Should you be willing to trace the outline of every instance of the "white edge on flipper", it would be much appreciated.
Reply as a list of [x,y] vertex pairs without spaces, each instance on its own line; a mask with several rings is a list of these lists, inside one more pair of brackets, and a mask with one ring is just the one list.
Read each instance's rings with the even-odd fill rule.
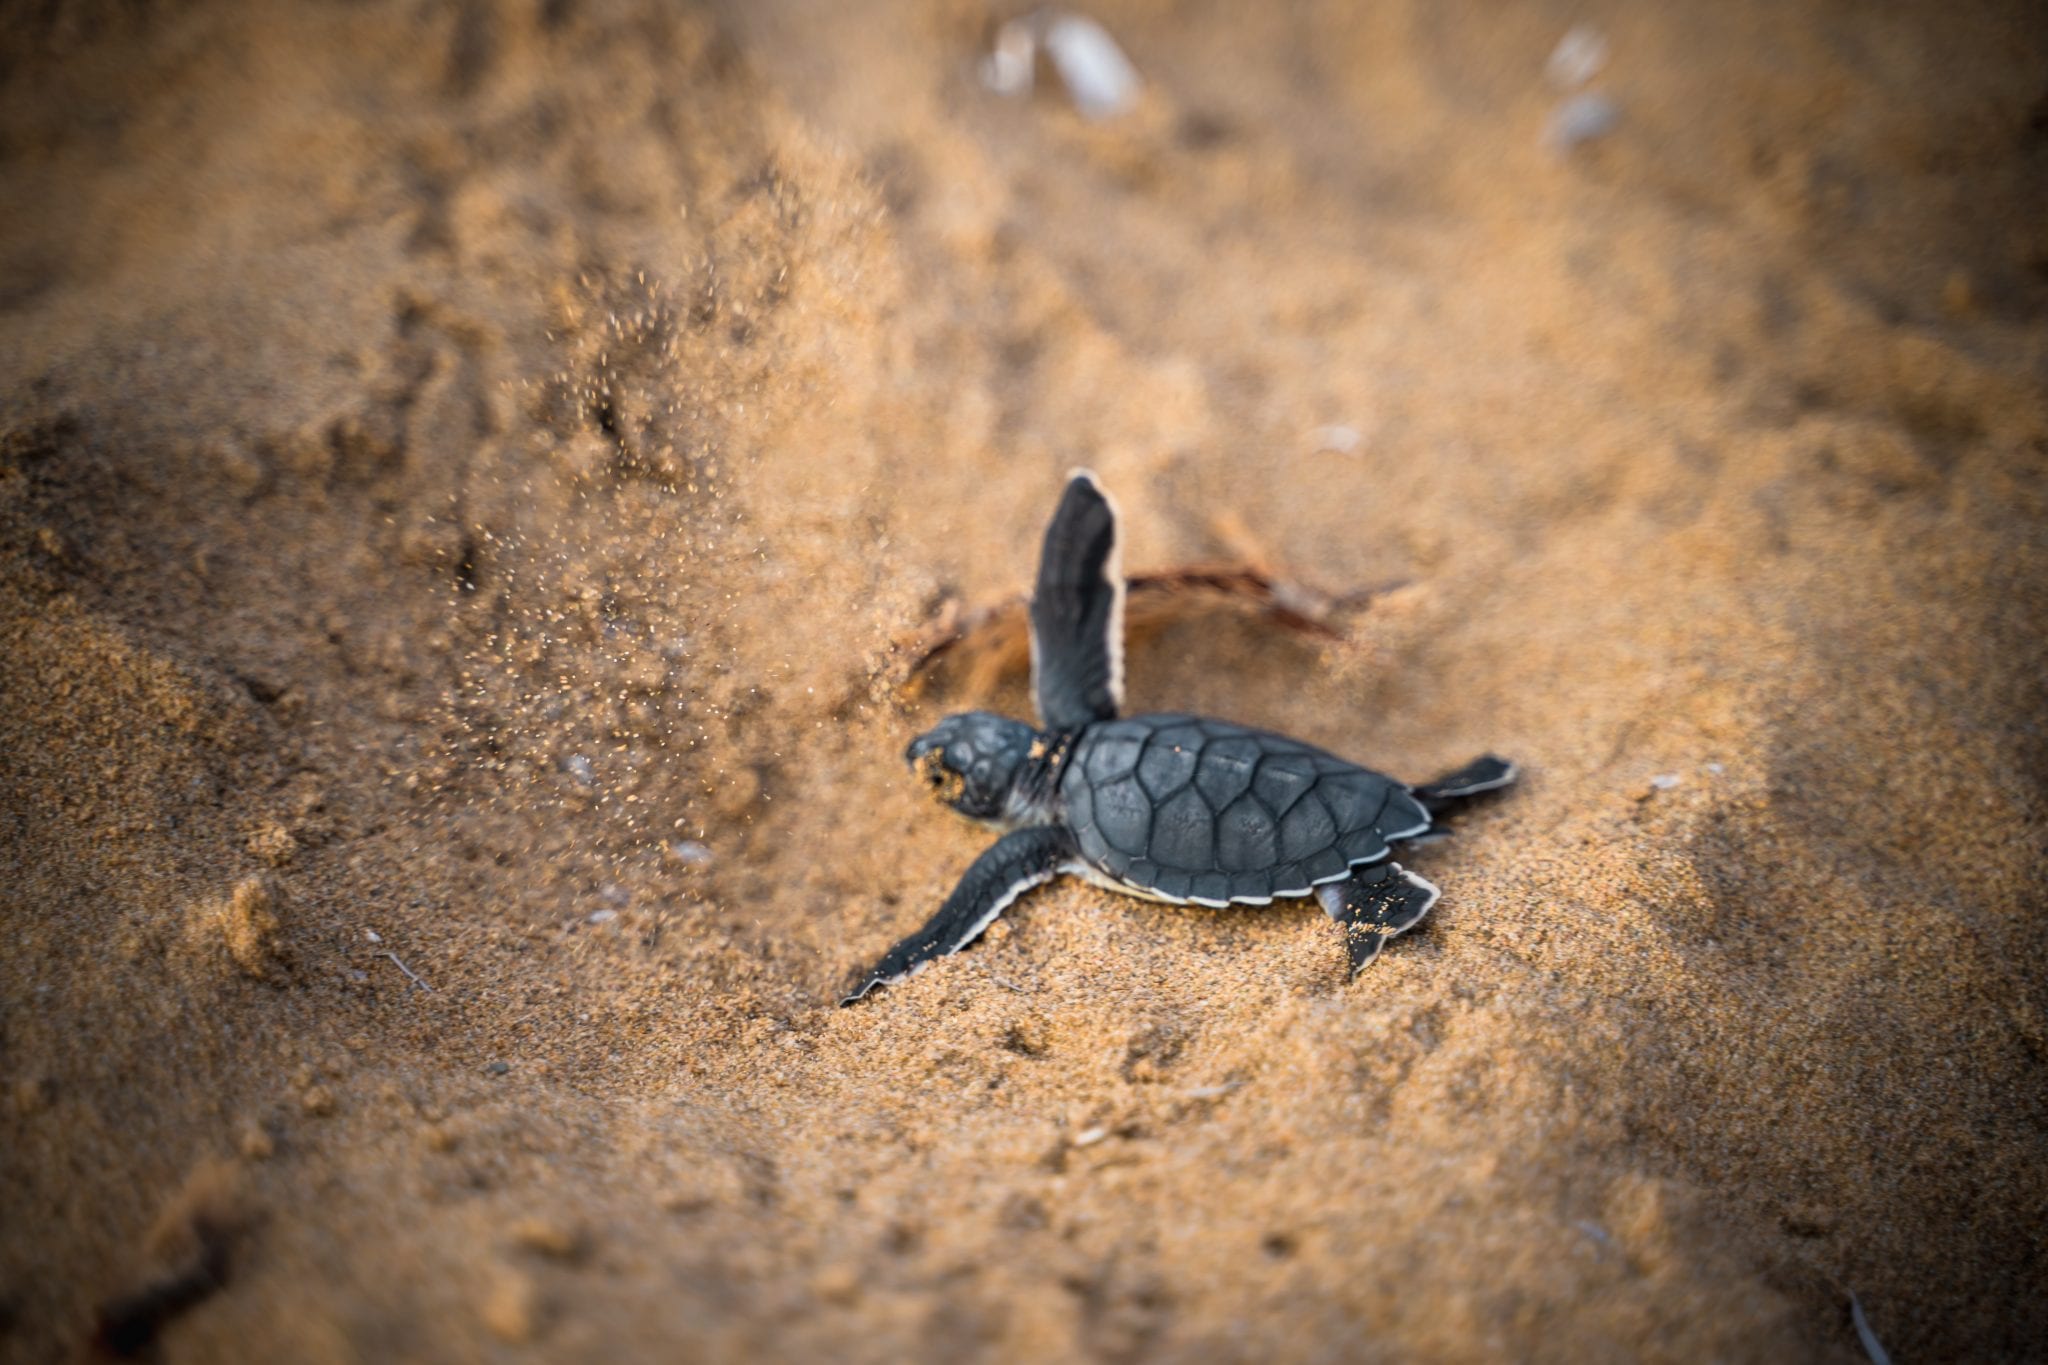
[[1433,790],[1433,795],[1452,798],[1463,797],[1501,788],[1513,784],[1519,778],[1519,770],[1516,764],[1508,761],[1504,774],[1493,780],[1469,785],[1457,788],[1438,788]]
[[[1083,466],[1068,471],[1067,484],[1078,478],[1087,480],[1109,509],[1112,529],[1111,549],[1103,567],[1112,589],[1112,605],[1107,627],[1106,649],[1109,663],[1108,683],[1112,705],[1119,715],[1124,708],[1124,631],[1127,584],[1121,563],[1122,523],[1120,509],[1093,471]],[[1027,609],[1027,633],[1030,661],[1030,688],[1034,711],[1042,727],[1046,722],[1039,688],[1041,647],[1036,626]]]
[[1388,936],[1390,938],[1405,932],[1420,924],[1441,897],[1441,891],[1437,886],[1413,872],[1403,868],[1397,863],[1393,863],[1392,868],[1413,885],[1426,890],[1429,894],[1429,898],[1411,923],[1403,929]]
[[1106,646],[1109,662],[1109,686],[1112,703],[1119,714],[1123,712],[1125,695],[1125,616],[1127,581],[1122,566],[1122,520],[1120,508],[1093,471],[1085,467],[1077,467],[1069,471],[1068,483],[1078,478],[1087,480],[1104,502],[1110,513],[1112,532],[1112,546],[1103,571],[1112,589],[1112,606],[1107,628]]
[[1029,659],[1029,686],[1033,713],[1041,730],[1047,725],[1045,710],[1041,701],[1040,674],[1040,661],[1041,649],[1036,622],[1032,619],[1031,606],[1034,598],[1026,597],[1026,618]]
[[[1383,932],[1388,941],[1421,923],[1441,897],[1440,888],[1414,872],[1404,868],[1398,862],[1388,863],[1389,870],[1413,886],[1427,891],[1428,898],[1412,921],[1402,929]],[[1337,880],[1317,883],[1314,889],[1315,899],[1330,918],[1337,919],[1342,903]],[[1333,897],[1337,903],[1333,909]]]
[[[954,947],[939,957],[953,955],[976,941],[1005,910],[1026,892],[1052,879],[1067,867],[1027,877],[1013,885],[969,930]],[[939,958],[923,959],[904,972],[888,977],[872,977],[857,990],[841,999],[841,1007],[855,1003],[878,987],[895,985],[922,972]]]

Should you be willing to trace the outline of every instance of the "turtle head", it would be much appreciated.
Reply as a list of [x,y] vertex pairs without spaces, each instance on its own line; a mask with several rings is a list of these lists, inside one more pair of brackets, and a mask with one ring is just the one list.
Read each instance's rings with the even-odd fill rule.
[[1030,726],[995,714],[971,711],[949,717],[908,745],[905,756],[913,772],[938,800],[970,818],[1003,824],[1019,823],[1021,802],[1016,790],[1018,779],[1026,769],[1038,736]]

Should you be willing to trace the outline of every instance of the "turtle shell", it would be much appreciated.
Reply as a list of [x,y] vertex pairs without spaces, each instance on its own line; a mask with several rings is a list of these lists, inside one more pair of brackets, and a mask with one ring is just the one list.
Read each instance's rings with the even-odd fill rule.
[[1059,787],[1067,820],[1085,861],[1114,881],[1159,898],[1217,906],[1307,895],[1316,884],[1343,879],[1353,866],[1387,858],[1392,841],[1421,834],[1430,827],[1430,816],[1405,785],[1296,740],[1207,718],[1162,714],[1123,718],[1086,727],[1061,775]]

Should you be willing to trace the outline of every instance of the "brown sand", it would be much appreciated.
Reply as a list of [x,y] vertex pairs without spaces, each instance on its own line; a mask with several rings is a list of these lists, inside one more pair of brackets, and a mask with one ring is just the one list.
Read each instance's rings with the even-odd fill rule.
[[[37,1361],[100,1344],[195,1359],[1860,1360],[1849,1295],[1900,1360],[2038,1358],[2048,1346],[2048,736],[2048,32],[2031,6],[1282,6],[1102,5],[1151,84],[1131,117],[1090,127],[1051,96],[1005,103],[972,80],[991,14],[977,4],[470,3],[13,7],[0,25],[0,907],[0,1353]],[[1227,913],[1144,905],[1064,882],[1021,902],[978,948],[846,1012],[832,990],[923,916],[985,836],[920,802],[896,756],[961,689],[899,705],[900,650],[945,594],[992,603],[1024,583],[1060,473],[1086,460],[1122,498],[1134,569],[1214,558],[1220,508],[1325,589],[1405,581],[1332,646],[1224,612],[1169,626],[1132,657],[1132,699],[1283,728],[1414,780],[1489,748],[1523,760],[1526,784],[1414,861],[1447,892],[1429,924],[1348,985],[1336,932],[1309,908]],[[1567,159],[1543,149],[1543,56],[1574,19],[1608,31],[1619,129]]]

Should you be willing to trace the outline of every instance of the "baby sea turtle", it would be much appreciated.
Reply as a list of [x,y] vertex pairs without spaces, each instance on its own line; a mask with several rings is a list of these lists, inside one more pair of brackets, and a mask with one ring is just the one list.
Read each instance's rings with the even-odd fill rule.
[[1432,818],[1464,799],[1512,783],[1515,767],[1491,755],[1414,789],[1295,740],[1213,719],[1176,714],[1121,717],[1124,593],[1115,508],[1089,471],[1072,474],[1046,534],[1030,615],[1033,692],[1042,730],[986,711],[952,715],[908,746],[906,760],[940,800],[965,815],[1008,831],[973,863],[950,896],[923,927],[893,947],[841,1002],[848,1005],[969,944],[1025,891],[1065,872],[1139,898],[1216,907],[1313,896],[1344,930],[1353,973],[1372,963],[1388,940],[1418,924],[1440,895],[1434,885],[1390,860],[1394,846],[1435,835]]

